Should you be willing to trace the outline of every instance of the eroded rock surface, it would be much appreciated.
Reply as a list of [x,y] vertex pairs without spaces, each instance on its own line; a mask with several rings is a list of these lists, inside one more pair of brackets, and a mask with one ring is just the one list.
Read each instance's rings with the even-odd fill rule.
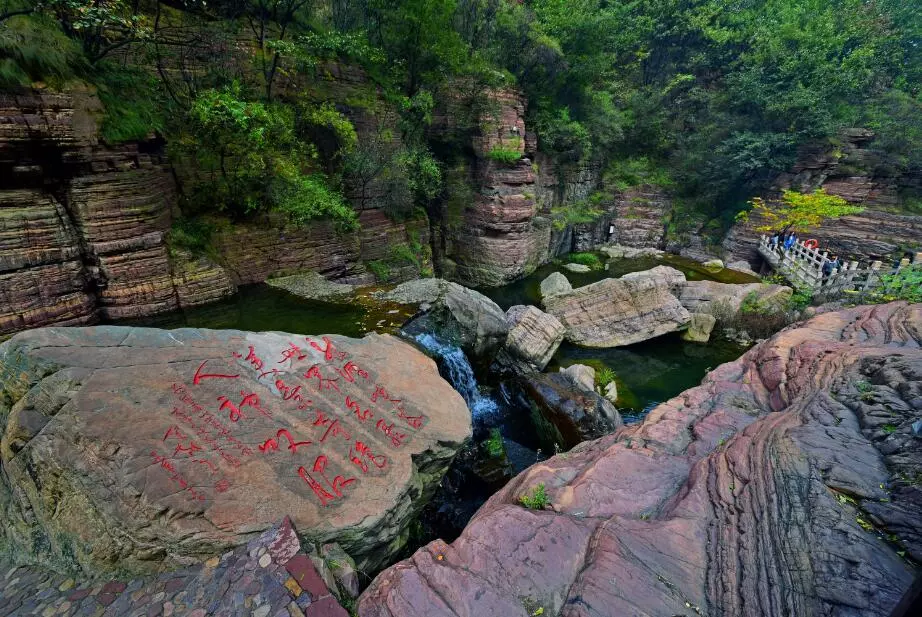
[[749,296],[752,302],[768,308],[783,309],[792,296],[793,290],[787,286],[759,283],[731,284],[712,281],[688,281],[680,286],[677,294],[680,302],[689,311],[695,313],[721,313],[736,314]]
[[618,279],[608,279],[564,293],[560,293],[544,298],[545,309],[565,324],[567,341],[588,347],[614,347],[632,344],[678,330],[690,321],[689,313],[670,292],[670,282],[666,277],[652,276],[637,276]]
[[[910,560],[922,560],[922,495],[918,480],[922,464],[922,442],[911,434],[911,424],[922,415],[922,305],[894,304],[823,314],[798,327],[786,330],[708,375],[701,385],[653,409],[644,421],[531,467],[489,500],[452,546],[437,540],[380,575],[359,601],[361,617],[502,615],[511,617],[541,614],[571,617],[595,615],[888,616],[919,572]],[[544,511],[527,510],[515,501],[544,483],[550,504]]]
[[298,531],[319,542],[338,542],[364,570],[382,563],[403,546],[407,526],[435,488],[458,448],[471,432],[471,416],[462,398],[439,376],[435,362],[411,346],[389,336],[370,335],[360,340],[336,336],[308,338],[280,333],[99,327],[39,329],[20,334],[0,345],[0,419],[6,427],[0,445],[5,486],[0,486],[6,549],[21,563],[47,563],[66,570],[149,572],[197,561],[245,542],[289,514]]
[[505,343],[497,354],[496,361],[499,366],[523,374],[544,370],[563,340],[565,329],[558,319],[532,306],[517,305],[510,308],[506,314],[506,320],[509,330]]

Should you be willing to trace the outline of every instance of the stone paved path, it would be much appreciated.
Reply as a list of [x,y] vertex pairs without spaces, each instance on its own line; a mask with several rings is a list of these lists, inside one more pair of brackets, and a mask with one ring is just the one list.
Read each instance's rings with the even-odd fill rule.
[[36,568],[18,567],[0,575],[0,616],[159,617],[348,617],[348,613],[339,605],[321,578],[309,556],[304,553],[290,522],[286,519],[280,525],[237,549],[195,567],[150,578],[124,582],[118,581],[79,583],[72,578]]

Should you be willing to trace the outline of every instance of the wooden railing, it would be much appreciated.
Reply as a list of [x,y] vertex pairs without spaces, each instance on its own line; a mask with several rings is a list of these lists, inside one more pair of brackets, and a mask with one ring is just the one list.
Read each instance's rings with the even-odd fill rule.
[[874,261],[864,267],[854,260],[847,262],[824,275],[824,266],[832,261],[828,258],[828,252],[807,247],[801,240],[788,249],[784,249],[780,241],[776,247],[772,247],[769,238],[763,235],[758,246],[759,253],[774,270],[783,276],[797,289],[828,300],[846,293],[855,293],[862,294],[880,286],[885,275],[898,273],[902,268],[915,266],[922,267],[922,253],[916,253],[914,259],[904,258],[892,268],[884,268],[882,261]]

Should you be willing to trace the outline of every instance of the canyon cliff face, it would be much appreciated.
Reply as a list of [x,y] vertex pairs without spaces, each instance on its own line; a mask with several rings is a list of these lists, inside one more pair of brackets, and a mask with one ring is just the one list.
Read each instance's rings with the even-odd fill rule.
[[[807,192],[820,188],[865,208],[864,212],[827,222],[821,227],[802,234],[802,238],[815,238],[833,254],[860,260],[889,259],[902,250],[919,250],[922,246],[922,216],[901,213],[902,200],[901,193],[908,190],[918,191],[922,185],[922,178],[911,175],[898,175],[886,171],[884,156],[874,149],[873,132],[863,129],[852,129],[844,134],[841,149],[818,145],[803,149],[795,166],[775,181],[776,190],[791,189]],[[736,224],[722,242],[726,261],[746,260],[755,265],[760,261],[757,252],[758,237],[763,233],[754,229],[760,221],[754,220],[747,224]]]
[[[246,223],[215,222],[212,240],[214,260],[169,247],[168,232],[179,212],[177,178],[184,180],[182,170],[170,167],[163,154],[163,144],[155,140],[111,146],[100,141],[98,124],[104,109],[93,92],[76,89],[63,93],[35,90],[0,96],[0,335],[50,324],[76,325],[147,316],[208,303],[233,295],[237,285],[262,282],[270,277],[311,269],[333,279],[369,283],[376,280],[365,264],[379,260],[389,265],[392,280],[411,278],[432,267],[426,250],[412,263],[400,262],[393,257],[394,247],[428,247],[429,227],[425,217],[393,223],[374,200],[375,186],[346,191],[359,212],[360,231],[342,235],[323,221],[298,228],[273,215]],[[317,97],[347,98],[363,81],[363,76],[339,70],[325,72]],[[377,128],[385,111],[372,105],[350,107],[361,139]]]
[[[493,615],[690,615],[777,616],[859,615],[888,617],[912,584],[922,553],[922,441],[913,435],[912,425],[922,414],[922,305],[892,304],[824,314],[780,333],[734,362],[717,367],[699,386],[653,409],[643,421],[530,467],[489,500],[452,545],[437,540],[379,575],[358,601],[361,617]],[[539,485],[546,489],[547,505],[538,510],[522,507],[519,496],[533,494]]]
[[174,269],[163,238],[169,228],[176,190],[172,175],[159,154],[157,144],[146,143],[109,147],[99,142],[96,124],[102,107],[93,93],[77,91],[66,94],[33,91],[0,96],[0,165],[4,175],[0,191],[0,299],[0,334],[51,323],[84,324],[98,320],[140,316],[210,302],[233,293],[234,287],[220,269],[209,263],[176,256]]

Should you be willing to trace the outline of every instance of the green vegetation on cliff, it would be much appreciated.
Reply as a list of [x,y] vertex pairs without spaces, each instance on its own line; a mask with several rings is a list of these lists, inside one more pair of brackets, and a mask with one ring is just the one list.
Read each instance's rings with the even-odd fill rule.
[[[240,216],[273,209],[300,223],[320,216],[352,226],[352,207],[383,207],[398,219],[445,196],[443,178],[456,154],[440,151],[441,163],[430,153],[428,128],[435,109],[464,101],[451,119],[468,130],[485,130],[475,122],[489,91],[514,86],[528,95],[527,124],[538,133],[539,147],[560,162],[600,164],[617,188],[647,183],[671,185],[687,211],[727,223],[810,143],[834,146],[843,129],[866,126],[876,133],[875,147],[885,151],[873,172],[893,175],[922,170],[922,44],[922,15],[906,0],[764,0],[729,5],[721,0],[403,0],[395,3],[376,0],[139,0],[0,0],[0,88],[85,81],[97,87],[106,109],[101,133],[109,143],[163,135],[181,162],[190,212],[221,210]],[[488,156],[500,163],[515,163],[519,152],[495,146]],[[340,82],[327,77],[339,67],[352,67],[359,73]],[[358,137],[349,120],[364,114],[365,129]],[[555,218],[581,220],[580,214]]]

